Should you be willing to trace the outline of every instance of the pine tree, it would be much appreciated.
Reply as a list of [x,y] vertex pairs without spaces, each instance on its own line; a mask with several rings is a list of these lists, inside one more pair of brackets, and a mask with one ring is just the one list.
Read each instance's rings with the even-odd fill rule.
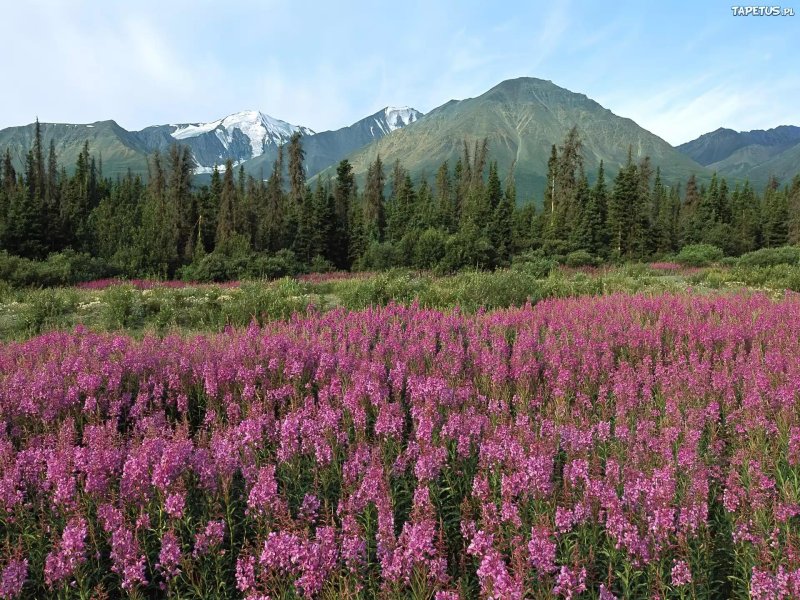
[[176,221],[174,225],[177,231],[176,254],[189,262],[194,252],[194,239],[197,206],[194,202],[192,187],[192,178],[195,165],[189,147],[174,144],[169,148],[167,180],[167,199],[173,206]]
[[[330,249],[331,254],[330,258],[339,269],[348,269],[351,265],[351,220],[353,213],[361,215],[362,211],[361,207],[357,200],[357,194],[352,165],[345,159],[339,162],[333,190],[333,195],[335,210],[335,227],[333,233],[334,239]],[[363,236],[363,219],[359,215],[359,228],[358,235]],[[355,250],[359,257],[363,251]]]
[[56,251],[63,248],[63,240],[61,239],[62,227],[60,220],[60,191],[58,177],[58,166],[54,140],[51,139],[49,147],[47,166],[47,170],[45,179],[43,208],[45,225],[45,236],[50,251]]
[[649,157],[645,157],[638,165],[632,175],[636,180],[636,186],[631,209],[630,251],[633,257],[640,259],[650,255],[654,250],[651,232],[651,219],[652,194],[650,182],[653,173]]
[[614,188],[610,198],[608,209],[608,225],[611,256],[619,258],[627,254],[629,249],[628,244],[628,238],[632,221],[630,211],[632,205],[635,201],[635,197],[637,183],[632,170],[635,169],[629,152],[627,164],[620,169],[614,180]]
[[453,193],[448,162],[444,161],[436,173],[435,184],[436,225],[446,231],[451,233],[455,231],[457,226],[457,220]]
[[178,264],[178,221],[176,208],[168,196],[166,176],[161,161],[160,153],[156,152],[153,156],[145,203],[143,207],[141,234],[140,242],[145,263],[143,267],[151,273],[164,277],[172,277]]
[[793,178],[788,194],[789,230],[788,235],[790,244],[795,245],[800,244],[800,173]]
[[273,169],[266,186],[266,202],[265,213],[260,221],[260,229],[261,247],[273,253],[287,246],[289,241],[286,231],[286,223],[288,218],[285,194],[283,188],[283,148],[279,145],[277,158],[273,165]]
[[701,195],[697,187],[697,182],[693,173],[687,181],[686,189],[681,209],[680,222],[681,235],[680,236],[680,246],[699,242],[699,233],[695,228],[695,213],[697,212],[700,201]]
[[330,180],[328,179],[324,186],[321,178],[318,177],[313,195],[311,245],[311,257],[320,256],[332,261],[332,243],[334,239],[335,223],[335,208],[332,195],[330,191]]
[[236,233],[237,229],[237,192],[234,180],[232,159],[226,160],[225,171],[222,181],[220,197],[220,205],[217,220],[217,226],[215,242],[215,247],[225,252],[229,251],[229,245]]
[[437,209],[430,186],[423,174],[416,193],[417,206],[412,215],[412,228],[419,231],[423,231],[436,226],[437,220]]
[[743,186],[737,184],[732,196],[732,229],[736,244],[735,253],[740,254],[757,249],[761,244],[761,212],[759,203],[749,181],[745,181]]
[[787,244],[789,231],[788,224],[789,219],[788,200],[786,190],[779,189],[778,183],[773,176],[769,182],[765,190],[763,202],[763,243],[765,247],[778,247]]
[[604,236],[605,223],[602,216],[602,212],[598,204],[598,195],[590,188],[585,174],[581,174],[576,193],[577,202],[581,208],[579,222],[574,232],[572,246],[576,249],[583,249],[596,256],[600,255],[605,251]]
[[[495,250],[498,263],[506,266],[510,261],[513,250],[513,223],[516,198],[516,193],[513,172],[508,179],[506,193],[502,194],[494,207],[490,229],[490,240]],[[489,186],[490,191],[494,186],[490,172]],[[496,177],[497,167],[495,162],[494,171]]]
[[300,132],[295,132],[290,139],[288,151],[288,160],[289,190],[286,220],[286,233],[288,246],[294,247],[297,233],[300,226],[300,219],[306,198],[306,180],[303,162],[306,155],[302,147],[301,136]]
[[379,155],[374,162],[368,167],[364,192],[364,209],[363,220],[364,234],[367,240],[379,242],[383,240],[386,223],[386,218],[383,189],[385,184],[383,166]]
[[312,194],[306,187],[306,192],[300,202],[297,214],[297,227],[296,234],[292,248],[299,259],[307,264],[310,262],[314,255],[315,247],[315,235],[314,226],[315,222],[314,213],[314,202]]

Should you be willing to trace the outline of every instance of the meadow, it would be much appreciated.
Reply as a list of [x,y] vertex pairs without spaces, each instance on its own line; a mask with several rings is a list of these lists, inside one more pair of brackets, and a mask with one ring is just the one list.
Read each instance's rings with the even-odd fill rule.
[[73,288],[0,290],[0,422],[0,598],[402,598],[448,600],[475,598],[800,598],[800,310],[799,267],[730,265],[696,269],[662,263],[582,270],[528,268],[442,277],[403,271],[350,277],[331,275],[223,286],[104,281]]

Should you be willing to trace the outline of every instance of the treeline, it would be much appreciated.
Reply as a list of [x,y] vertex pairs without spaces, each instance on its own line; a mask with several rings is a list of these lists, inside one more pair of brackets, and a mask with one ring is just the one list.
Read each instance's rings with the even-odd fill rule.
[[71,175],[58,163],[53,143],[45,153],[37,123],[33,146],[26,155],[22,172],[16,172],[8,149],[0,162],[0,252],[36,260],[67,250],[94,257],[121,275],[211,280],[278,275],[307,271],[410,267],[448,272],[467,267],[490,269],[507,265],[524,252],[591,262],[645,259],[670,255],[687,244],[710,243],[729,255],[800,242],[800,176],[782,188],[774,179],[760,195],[747,182],[731,187],[715,175],[708,185],[699,185],[693,175],[683,186],[667,186],[648,158],[635,163],[630,156],[612,180],[607,181],[602,163],[591,184],[585,170],[579,133],[573,128],[559,147],[553,145],[542,207],[537,211],[532,201],[518,203],[512,171],[502,185],[497,163],[491,160],[486,141],[467,146],[455,164],[442,163],[431,185],[425,177],[415,184],[401,164],[384,165],[379,158],[368,168],[363,190],[358,189],[351,165],[345,159],[338,165],[335,177],[306,182],[301,136],[297,133],[279,154],[268,180],[256,179],[227,162],[223,170],[214,169],[209,186],[192,186],[194,164],[189,149],[175,144],[166,155],[153,154],[146,181],[132,173],[113,181],[102,176],[102,166],[85,144]]

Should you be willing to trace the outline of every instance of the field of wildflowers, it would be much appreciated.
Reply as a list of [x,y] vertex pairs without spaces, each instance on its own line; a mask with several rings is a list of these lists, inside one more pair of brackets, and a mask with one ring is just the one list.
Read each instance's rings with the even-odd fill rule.
[[206,336],[131,337],[120,333],[94,333],[82,327],[0,346],[0,598],[404,598],[446,600],[474,598],[799,598],[800,589],[800,297],[790,293],[778,300],[756,292],[720,296],[611,294],[607,296],[545,300],[536,305],[470,314],[394,304],[357,311],[335,309]]

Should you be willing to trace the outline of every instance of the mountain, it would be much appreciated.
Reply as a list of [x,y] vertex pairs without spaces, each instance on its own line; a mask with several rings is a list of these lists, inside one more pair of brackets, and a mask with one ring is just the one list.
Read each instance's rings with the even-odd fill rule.
[[[333,131],[326,131],[310,135],[304,135],[302,142],[305,153],[305,166],[309,176],[313,176],[328,167],[335,167],[341,160],[357,150],[379,139],[420,119],[422,113],[410,107],[387,107],[349,126]],[[255,176],[262,174],[266,177],[271,171],[277,152],[277,147],[270,148],[261,155],[245,163],[245,170]]]
[[783,125],[769,130],[756,130],[741,132],[723,128],[702,135],[698,138],[676,147],[678,150],[705,166],[725,176],[743,179],[747,178],[757,185],[764,185],[772,174],[782,180],[789,179],[800,171],[800,127]]
[[592,173],[603,159],[608,174],[613,175],[626,160],[629,146],[635,160],[649,155],[654,165],[659,165],[666,182],[684,180],[693,173],[706,177],[706,170],[695,161],[677,151],[665,141],[629,120],[616,115],[585,95],[572,92],[547,81],[533,78],[520,78],[502,82],[480,96],[459,101],[451,100],[404,128],[357,151],[350,156],[356,174],[363,177],[369,165],[379,154],[388,170],[397,159],[416,176],[432,177],[446,159],[452,169],[462,152],[465,139],[470,146],[484,138],[488,138],[490,158],[498,161],[501,176],[507,174],[513,166],[518,195],[522,199],[533,195],[541,201],[547,173],[547,164],[552,144],[560,144],[571,127],[577,126],[583,143],[586,170]]
[[[88,141],[92,154],[102,161],[104,175],[112,177],[126,173],[128,169],[134,172],[147,173],[147,159],[148,149],[135,134],[124,129],[112,120],[83,125],[40,123],[44,150],[47,153],[51,140],[55,142],[55,148],[59,163],[69,169],[73,168],[84,143]],[[35,130],[34,125],[27,125],[0,130],[0,152],[10,147],[15,166],[21,168],[26,154],[33,145]]]
[[238,165],[271,151],[276,152],[278,147],[288,142],[296,131],[305,136],[313,136],[314,132],[309,128],[293,125],[255,110],[250,110],[236,113],[212,122],[154,126],[132,133],[145,147],[152,151],[157,149],[163,151],[176,142],[189,147],[198,166],[196,173],[210,173],[214,165],[221,165],[230,158]]
[[[147,174],[147,157],[157,150],[165,153],[173,143],[185,144],[190,148],[196,163],[196,175],[210,174],[215,165],[223,165],[228,158],[255,176],[268,176],[280,146],[287,143],[295,132],[301,132],[306,156],[305,166],[310,176],[338,162],[349,154],[419,119],[423,114],[410,107],[387,107],[351,125],[337,130],[317,133],[306,127],[294,125],[254,110],[242,111],[211,122],[151,126],[139,131],[127,131],[112,120],[83,125],[40,123],[46,151],[52,138],[60,164],[71,170],[85,142],[89,142],[91,152],[103,161],[103,175],[113,177],[124,174],[128,171]],[[35,125],[0,129],[0,152],[10,147],[16,167],[22,168],[26,154],[33,144]]]

